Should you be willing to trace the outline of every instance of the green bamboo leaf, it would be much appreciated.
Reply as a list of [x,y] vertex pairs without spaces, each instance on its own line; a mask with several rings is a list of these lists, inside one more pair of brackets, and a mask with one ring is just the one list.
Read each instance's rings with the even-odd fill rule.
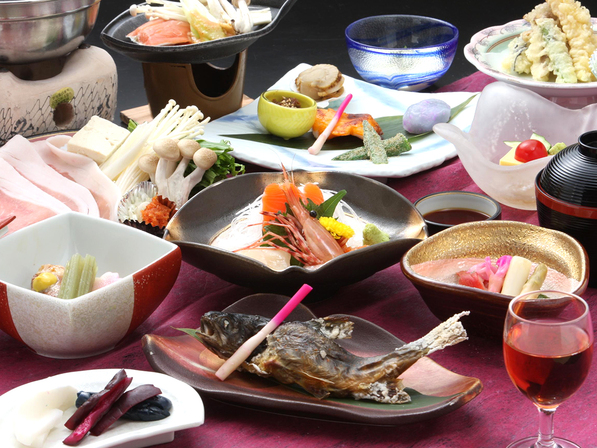
[[[294,149],[308,149],[316,140],[310,132],[300,137],[286,140],[282,138],[269,134],[254,133],[248,134],[228,134],[222,136],[224,137],[233,138],[271,145]],[[411,143],[419,141],[433,132],[421,134],[411,134],[405,131],[403,125],[403,115],[396,115],[377,118],[376,120],[382,129],[384,139],[390,138],[400,133],[404,134]],[[356,137],[345,137],[329,140],[323,145],[323,150],[341,150],[354,149],[362,145],[362,140]],[[465,101],[451,109],[450,121],[456,116],[478,95],[474,94]]]
[[178,328],[172,327],[187,334],[200,341],[202,340],[198,337],[197,336],[197,331],[196,329],[182,328]]

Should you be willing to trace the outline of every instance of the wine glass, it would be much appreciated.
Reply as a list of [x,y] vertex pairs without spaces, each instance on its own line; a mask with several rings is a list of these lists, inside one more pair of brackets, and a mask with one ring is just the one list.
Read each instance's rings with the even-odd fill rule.
[[553,416],[558,406],[578,390],[587,376],[591,363],[593,348],[593,329],[588,305],[583,299],[573,294],[555,291],[536,291],[520,295],[510,302],[505,322],[503,348],[506,368],[513,383],[521,392],[535,404],[539,411],[540,419],[538,436],[531,436],[512,443],[507,448],[581,448],[576,444],[567,440],[553,437]]

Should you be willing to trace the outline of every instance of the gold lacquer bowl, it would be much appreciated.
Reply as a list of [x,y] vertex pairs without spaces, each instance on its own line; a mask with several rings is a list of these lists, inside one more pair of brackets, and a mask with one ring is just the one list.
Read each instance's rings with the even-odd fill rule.
[[[287,139],[301,136],[310,130],[315,122],[317,106],[314,100],[306,96],[296,92],[281,90],[272,90],[263,93],[259,98],[258,109],[258,117],[260,122],[269,133]],[[283,101],[285,99],[297,99],[301,107],[297,108],[287,107],[276,103]]]
[[464,258],[484,258],[489,256],[495,259],[503,255],[516,255],[524,257],[535,263],[545,263],[547,267],[555,270],[576,281],[568,291],[579,295],[585,291],[588,283],[589,264],[587,253],[580,243],[565,233],[526,223],[510,221],[480,221],[455,226],[441,232],[421,242],[406,252],[402,259],[401,266],[403,273],[416,287],[429,308],[439,319],[444,320],[456,313],[467,310],[472,313],[463,322],[468,332],[493,337],[501,337],[508,305],[512,297],[471,287],[446,283],[416,273],[412,266],[432,260]]

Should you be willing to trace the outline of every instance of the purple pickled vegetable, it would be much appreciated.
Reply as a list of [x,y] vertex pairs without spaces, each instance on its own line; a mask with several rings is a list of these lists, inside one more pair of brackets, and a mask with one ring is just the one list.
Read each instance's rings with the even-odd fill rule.
[[161,390],[153,385],[146,384],[137,387],[125,393],[120,397],[103,417],[95,424],[91,430],[91,434],[95,436],[101,435],[105,431],[131,408],[136,405],[154,396],[161,394]]
[[116,383],[113,387],[100,397],[93,408],[84,419],[63,442],[65,445],[74,446],[81,442],[81,441],[94,426],[109,410],[112,406],[123,394],[133,379],[125,376],[125,378]]
[[447,103],[439,99],[427,99],[414,104],[408,107],[403,116],[403,126],[406,131],[412,134],[420,134],[432,131],[433,126],[438,123],[445,123],[449,121],[451,113],[451,108]]
[[74,413],[65,424],[66,429],[74,430],[82,422],[93,409],[102,396],[109,392],[116,384],[123,380],[126,376],[124,369],[119,370],[104,388],[104,389],[91,397],[80,407]]

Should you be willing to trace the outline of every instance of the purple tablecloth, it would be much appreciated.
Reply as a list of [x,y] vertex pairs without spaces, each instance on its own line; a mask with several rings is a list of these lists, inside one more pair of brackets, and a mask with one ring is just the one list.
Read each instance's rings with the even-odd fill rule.
[[[431,356],[436,362],[457,373],[480,378],[485,388],[480,395],[464,406],[445,416],[417,423],[393,427],[382,427],[330,422],[278,415],[243,408],[204,398],[205,422],[203,426],[178,432],[173,443],[159,446],[180,448],[207,447],[357,447],[361,446],[459,448],[504,447],[513,440],[537,433],[538,417],[535,407],[514,388],[504,368],[500,341],[473,337],[468,341]],[[178,333],[171,327],[195,327],[204,312],[223,308],[254,291],[233,285],[183,263],[183,267],[173,290],[154,314],[114,350],[106,354],[85,359],[71,360],[55,360],[38,356],[4,333],[0,333],[0,394],[25,383],[64,372],[103,368],[122,368],[152,370],[141,349],[141,337],[147,333],[174,335]],[[438,319],[430,312],[414,287],[402,274],[399,263],[357,284],[344,288],[329,298],[309,305],[315,314],[321,316],[336,313],[353,314],[371,321],[406,341],[417,339],[439,323]],[[585,447],[597,447],[597,421],[591,405],[596,399],[597,371],[594,360],[590,376],[577,394],[561,406],[556,414],[555,425],[557,435],[571,439]],[[442,190],[479,191],[456,157],[438,167],[407,178],[389,180],[388,184],[412,201],[425,194]],[[443,90],[480,91],[491,79],[478,73]],[[537,223],[536,213],[503,207],[503,219]],[[593,307],[593,319],[597,321],[595,299],[597,291],[591,288],[583,295]]]

